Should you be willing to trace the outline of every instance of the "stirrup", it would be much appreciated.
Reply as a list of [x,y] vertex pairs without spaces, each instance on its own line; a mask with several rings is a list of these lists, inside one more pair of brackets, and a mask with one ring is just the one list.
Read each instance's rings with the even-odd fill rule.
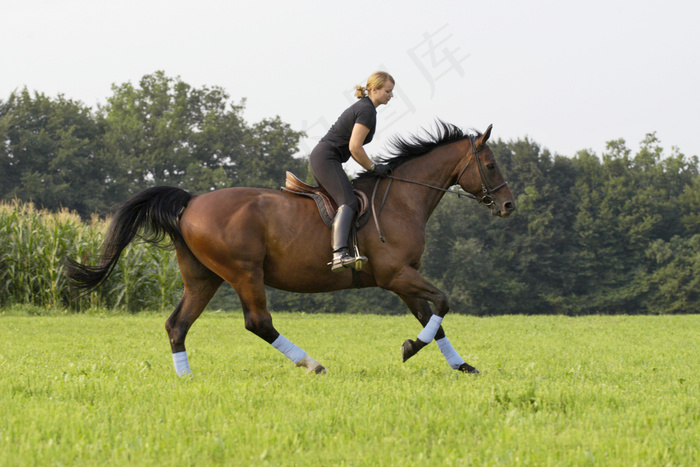
[[327,264],[331,266],[331,272],[339,272],[347,268],[358,270],[361,270],[364,263],[368,261],[367,257],[359,255],[359,252],[356,252],[356,256],[351,256],[346,249],[345,251],[340,251],[334,256],[332,261]]

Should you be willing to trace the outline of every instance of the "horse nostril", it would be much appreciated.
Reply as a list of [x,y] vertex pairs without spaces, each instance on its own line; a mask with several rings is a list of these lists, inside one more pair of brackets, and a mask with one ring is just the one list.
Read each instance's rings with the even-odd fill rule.
[[505,211],[510,213],[514,211],[515,209],[514,203],[510,201],[509,201],[505,203],[504,204]]

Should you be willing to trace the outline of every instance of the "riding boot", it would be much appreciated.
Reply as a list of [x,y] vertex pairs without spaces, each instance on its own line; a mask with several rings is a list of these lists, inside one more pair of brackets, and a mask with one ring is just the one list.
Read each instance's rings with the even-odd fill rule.
[[338,209],[332,225],[332,238],[333,260],[330,264],[332,272],[337,272],[341,271],[345,268],[357,268],[358,262],[360,266],[368,260],[366,256],[354,256],[350,254],[348,248],[350,231],[355,215],[354,209],[346,205],[342,205]]

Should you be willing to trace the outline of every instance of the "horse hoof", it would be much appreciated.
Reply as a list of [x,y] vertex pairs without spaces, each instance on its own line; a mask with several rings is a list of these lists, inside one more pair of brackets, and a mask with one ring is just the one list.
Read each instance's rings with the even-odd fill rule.
[[414,355],[416,354],[416,352],[414,348],[415,343],[412,339],[407,339],[402,345],[402,356],[403,362],[405,362]]
[[466,363],[464,363],[459,366],[458,371],[459,371],[470,374],[480,374],[480,373],[477,369]]
[[312,372],[315,374],[326,374],[327,372],[326,368],[321,365],[319,365],[312,369],[309,369],[308,372]]

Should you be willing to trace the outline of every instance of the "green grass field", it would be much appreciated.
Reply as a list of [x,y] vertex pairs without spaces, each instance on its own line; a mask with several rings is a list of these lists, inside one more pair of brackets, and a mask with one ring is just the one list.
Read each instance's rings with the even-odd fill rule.
[[450,369],[433,343],[405,364],[401,362],[400,344],[420,331],[416,320],[407,316],[275,314],[276,328],[328,368],[328,375],[307,374],[257,337],[244,330],[241,313],[206,313],[192,328],[187,343],[194,378],[179,379],[175,375],[164,325],[166,314],[127,315],[112,314],[31,316],[16,309],[0,313],[0,465],[212,465],[356,465],[360,466],[443,465],[700,465],[700,350],[698,343],[700,316],[598,316],[574,318],[555,316],[513,316],[482,318],[448,315],[444,323],[452,343],[465,359],[483,372],[480,376],[467,376]]

